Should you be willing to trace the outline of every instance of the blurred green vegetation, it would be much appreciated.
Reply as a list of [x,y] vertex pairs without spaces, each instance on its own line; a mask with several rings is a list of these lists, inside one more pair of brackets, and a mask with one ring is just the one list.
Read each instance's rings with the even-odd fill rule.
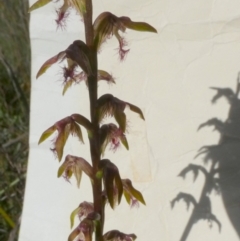
[[30,79],[30,51],[29,30],[28,25],[29,21],[28,6],[28,0],[0,0],[0,179],[0,241],[12,241],[17,240],[22,208],[25,183],[26,170],[28,154],[28,137],[29,115]]

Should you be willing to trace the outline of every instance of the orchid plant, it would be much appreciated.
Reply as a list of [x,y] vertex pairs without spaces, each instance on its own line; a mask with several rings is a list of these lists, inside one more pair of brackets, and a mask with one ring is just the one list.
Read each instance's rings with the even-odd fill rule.
[[[105,208],[108,203],[112,209],[119,204],[123,195],[129,205],[134,206],[140,202],[145,205],[144,199],[141,193],[133,187],[132,182],[128,179],[122,179],[116,165],[108,159],[102,159],[108,145],[115,151],[121,143],[127,150],[129,147],[126,136],[126,115],[124,111],[126,107],[140,116],[140,118],[144,119],[141,109],[130,103],[119,99],[110,94],[104,94],[98,98],[98,81],[104,80],[110,83],[115,83],[114,78],[108,72],[98,69],[98,60],[97,56],[102,45],[105,41],[113,36],[115,36],[119,44],[119,56],[120,60],[125,59],[126,55],[129,51],[126,40],[121,36],[120,32],[125,32],[126,28],[138,31],[157,32],[155,28],[144,22],[134,22],[130,18],[125,16],[119,17],[109,12],[103,12],[93,21],[93,13],[92,0],[64,0],[62,6],[56,11],[57,15],[56,21],[57,27],[62,29],[66,27],[66,20],[70,13],[70,10],[75,9],[82,19],[85,29],[85,42],[81,40],[76,40],[65,49],[49,59],[44,63],[37,74],[37,78],[41,76],[45,71],[54,64],[65,61],[66,65],[63,69],[63,75],[64,83],[63,94],[75,83],[84,81],[88,87],[90,107],[90,118],[86,118],[80,114],[73,114],[55,122],[51,127],[44,131],[39,140],[39,145],[54,133],[57,133],[52,150],[56,155],[59,162],[63,159],[64,147],[70,134],[77,137],[83,143],[82,127],[84,127],[88,135],[90,146],[91,161],[86,160],[82,157],[75,156],[68,154],[59,168],[58,173],[58,177],[62,176],[68,181],[72,176],[76,178],[78,187],[80,186],[82,171],[88,176],[92,184],[93,202],[84,201],[70,214],[71,227],[74,223],[75,216],[79,216],[79,223],[70,234],[68,240],[91,241],[95,233],[95,241],[131,241],[136,239],[136,234],[126,234],[117,230],[111,230],[104,233]],[[55,1],[47,0],[39,0],[31,6],[29,11],[35,10],[49,3]],[[108,117],[115,117],[116,123],[103,124],[102,120]]]

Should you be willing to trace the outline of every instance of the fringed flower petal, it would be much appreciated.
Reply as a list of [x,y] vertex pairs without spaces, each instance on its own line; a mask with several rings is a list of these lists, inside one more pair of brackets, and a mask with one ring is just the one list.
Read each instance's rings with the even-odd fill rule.
[[57,15],[57,19],[55,20],[57,24],[57,28],[58,28],[64,29],[66,26],[66,20],[69,15],[69,5],[67,1],[68,0],[64,0],[64,2],[62,6],[63,7],[61,7],[57,10],[56,11]]

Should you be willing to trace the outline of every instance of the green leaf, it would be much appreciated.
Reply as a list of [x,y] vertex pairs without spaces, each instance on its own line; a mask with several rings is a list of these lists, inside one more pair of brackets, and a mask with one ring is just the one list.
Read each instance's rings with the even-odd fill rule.
[[104,179],[104,184],[107,197],[110,205],[113,210],[115,205],[115,204],[114,200],[115,202],[114,193],[114,178],[115,174],[113,172],[109,171],[105,172],[104,178],[103,181]]
[[84,143],[82,133],[80,126],[76,123],[73,123],[71,126],[71,133],[74,133],[79,139],[82,143]]
[[126,116],[124,112],[120,109],[120,110],[117,109],[114,114],[114,118],[115,118],[121,130],[124,132],[126,131]]
[[111,75],[107,72],[103,70],[98,70],[98,81],[103,80],[107,81],[109,83],[114,83],[115,85],[115,81],[113,77],[111,76],[113,75]]
[[30,12],[39,8],[44,7],[42,6],[46,5],[52,1],[53,0],[39,0],[36,2],[29,8],[28,12]]
[[131,180],[127,179],[122,179],[122,182],[124,191],[124,195],[126,199],[126,200],[130,205],[131,203],[131,196],[138,200],[139,201],[143,204],[146,205],[145,201],[141,193],[142,192],[140,192],[133,187],[132,184]]
[[73,227],[74,223],[75,216],[78,215],[78,214],[81,209],[81,207],[76,208],[74,211],[73,210],[70,216],[70,223],[71,229]]
[[123,188],[122,181],[120,177],[119,172],[117,172],[117,174],[115,176],[115,182],[118,192],[118,204],[120,204],[123,192]]
[[91,122],[85,117],[79,114],[72,114],[71,116],[74,121],[81,125],[85,127],[87,131],[92,131],[92,129],[93,127]]
[[52,126],[43,132],[38,142],[38,144],[42,143],[44,141],[51,135],[56,131],[56,128],[54,124],[53,126]]
[[116,16],[109,12],[103,12],[96,18],[93,25],[94,31],[94,44],[97,50],[98,49],[99,49],[101,45],[107,38],[107,37],[112,35],[113,33],[114,25],[116,29],[117,28],[117,24],[118,19]]
[[71,124],[67,124],[64,129],[63,131],[59,131],[59,133],[55,143],[55,149],[57,153],[58,160],[61,161],[63,154],[63,149],[69,136],[70,132]]
[[75,176],[77,183],[77,187],[80,188],[80,186],[82,175],[82,168],[80,166],[76,165],[72,167],[73,171],[73,175]]
[[58,178],[62,176],[64,172],[66,167],[66,163],[65,162],[59,167],[57,175]]
[[133,187],[131,189],[131,194],[139,201],[143,204],[146,205],[145,201],[142,194],[140,193],[142,192],[140,192]]
[[100,161],[100,169],[104,170],[103,171],[103,181],[104,187],[108,200],[109,203],[112,209],[114,209],[115,205],[116,198],[118,198],[118,204],[120,203],[123,191],[122,180],[121,180],[119,172],[117,166],[113,164],[110,160],[106,159],[104,159]]
[[68,80],[64,85],[63,91],[62,94],[63,96],[70,87],[71,87],[74,82],[74,80],[72,79]]
[[64,59],[65,55],[66,55],[65,51],[63,51],[59,53],[46,61],[41,67],[36,76],[36,78],[37,78],[42,75],[42,74],[46,72],[47,69],[60,60]]
[[140,108],[127,102],[125,103],[129,106],[130,110],[134,112],[139,114],[142,119],[145,120],[142,112]]
[[80,232],[79,227],[78,227],[74,229],[71,233],[68,238],[68,241],[74,241],[77,236],[78,236]]
[[124,196],[128,204],[131,205],[131,197],[129,193],[125,190],[124,191],[123,190]]
[[129,147],[128,142],[126,136],[122,136],[120,139],[122,144],[124,145],[127,150],[129,150]]
[[72,0],[72,2],[71,0],[72,4],[81,16],[83,16],[84,13],[86,13],[86,7],[85,0]]
[[147,23],[143,22],[135,22],[131,21],[131,19],[127,17],[121,17],[119,18],[122,23],[123,23],[125,27],[133,30],[139,31],[150,32],[157,33],[157,30],[153,27]]

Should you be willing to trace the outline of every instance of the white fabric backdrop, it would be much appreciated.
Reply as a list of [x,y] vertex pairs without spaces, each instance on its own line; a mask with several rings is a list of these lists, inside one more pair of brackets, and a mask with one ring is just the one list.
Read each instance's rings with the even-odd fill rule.
[[[194,183],[190,173],[185,180],[177,176],[188,163],[203,164],[201,157],[194,159],[199,148],[205,145],[218,144],[219,134],[209,127],[197,132],[198,125],[215,116],[225,121],[229,108],[228,102],[221,100],[215,105],[210,104],[212,97],[215,93],[210,86],[235,88],[237,75],[240,68],[240,2],[236,0],[199,0],[195,1],[185,0],[180,1],[172,0],[131,1],[127,0],[103,0],[94,2],[94,17],[104,11],[109,11],[118,16],[128,16],[135,21],[146,21],[158,30],[158,34],[136,32],[127,30],[125,36],[129,44],[130,51],[125,61],[120,64],[117,54],[117,41],[113,38],[104,45],[99,56],[99,67],[113,74],[116,78],[117,85],[108,86],[105,82],[99,84],[99,95],[108,92],[119,98],[139,106],[143,111],[146,121],[141,121],[136,114],[128,113],[129,127],[128,139],[131,150],[127,151],[122,147],[115,153],[107,152],[106,157],[113,160],[119,168],[122,177],[132,179],[134,186],[143,193],[147,206],[142,205],[138,208],[130,209],[125,201],[113,212],[108,206],[107,210],[105,231],[112,229],[119,229],[126,233],[136,233],[138,240],[165,241],[174,241],[179,240],[190,216],[192,209],[186,210],[186,204],[180,201],[171,209],[170,201],[180,192],[192,193],[198,201],[204,180],[201,174]],[[52,3],[31,13],[30,27],[32,54],[32,81],[30,135],[30,150],[27,180],[21,229],[19,241],[66,241],[70,230],[69,215],[83,200],[91,201],[90,185],[87,178],[83,177],[80,190],[76,187],[74,180],[70,184],[56,177],[59,164],[49,149],[51,145],[51,138],[38,147],[37,142],[42,132],[58,120],[75,112],[88,116],[88,93],[84,83],[72,87],[62,96],[61,68],[57,65],[52,66],[43,76],[36,80],[35,76],[41,65],[48,59],[64,49],[76,39],[84,40],[83,25],[76,14],[72,11],[67,21],[66,31],[56,30],[55,20],[56,16],[55,9],[56,3]],[[240,240],[229,221],[220,197],[211,193],[212,211],[222,223],[222,230],[220,234],[216,224],[210,229],[206,220],[198,222],[192,229],[188,241],[217,240]],[[81,145],[74,138],[70,138],[65,149],[65,154],[79,155],[87,159],[89,157],[87,136],[85,135],[85,145]],[[36,1],[30,0],[30,6]]]

